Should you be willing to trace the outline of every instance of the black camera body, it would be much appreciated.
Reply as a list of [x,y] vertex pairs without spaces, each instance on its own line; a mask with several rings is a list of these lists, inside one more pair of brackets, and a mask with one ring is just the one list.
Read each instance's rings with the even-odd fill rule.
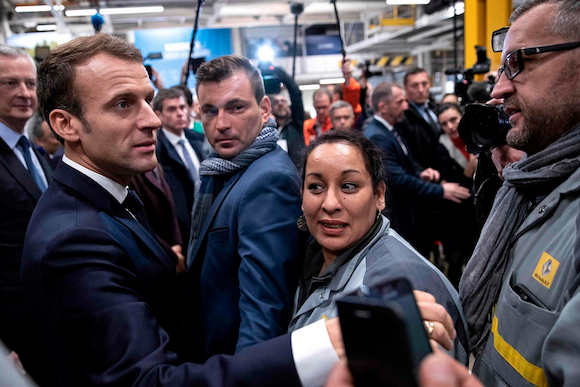
[[504,143],[508,132],[511,128],[509,121],[509,116],[506,114],[501,106],[494,106],[485,104],[476,103],[466,105],[464,114],[459,124],[458,131],[459,135],[466,145],[467,151],[473,154],[483,153]]

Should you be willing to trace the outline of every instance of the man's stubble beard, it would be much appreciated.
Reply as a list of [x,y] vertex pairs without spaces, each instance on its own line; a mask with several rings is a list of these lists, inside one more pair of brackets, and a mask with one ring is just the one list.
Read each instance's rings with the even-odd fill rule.
[[[575,125],[580,124],[580,76],[575,74],[569,78],[568,86],[563,90],[555,85],[550,94],[541,98],[532,106],[524,101],[518,101],[518,107],[522,113],[523,122],[522,127],[519,131],[512,130],[507,133],[507,142],[511,147],[524,151],[529,155],[539,152],[571,130]],[[554,103],[559,100],[559,103]]]

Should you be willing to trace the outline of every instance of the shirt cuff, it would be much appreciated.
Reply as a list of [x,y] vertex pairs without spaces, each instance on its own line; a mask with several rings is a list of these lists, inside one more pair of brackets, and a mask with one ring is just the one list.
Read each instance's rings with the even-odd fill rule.
[[330,340],[324,319],[321,320],[295,331],[291,335],[291,344],[294,361],[300,381],[304,387],[314,387],[323,386],[327,379],[332,368],[339,360]]

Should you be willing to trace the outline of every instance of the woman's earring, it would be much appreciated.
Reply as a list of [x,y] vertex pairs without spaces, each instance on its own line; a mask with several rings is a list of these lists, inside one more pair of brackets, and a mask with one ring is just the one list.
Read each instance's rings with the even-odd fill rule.
[[297,223],[297,225],[298,229],[302,231],[307,232],[309,231],[307,225],[306,220],[304,214],[303,214],[298,218]]

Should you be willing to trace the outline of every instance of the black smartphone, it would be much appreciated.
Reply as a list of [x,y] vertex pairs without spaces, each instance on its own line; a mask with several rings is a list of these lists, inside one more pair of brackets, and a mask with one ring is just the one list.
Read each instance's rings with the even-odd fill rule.
[[363,286],[357,294],[346,296],[337,301],[337,305],[348,364],[357,387],[377,386],[416,387],[418,368],[422,359],[432,352],[428,337],[409,282],[402,278],[367,288]]
[[150,79],[154,78],[153,77],[151,65],[144,65],[148,74],[149,78]]

